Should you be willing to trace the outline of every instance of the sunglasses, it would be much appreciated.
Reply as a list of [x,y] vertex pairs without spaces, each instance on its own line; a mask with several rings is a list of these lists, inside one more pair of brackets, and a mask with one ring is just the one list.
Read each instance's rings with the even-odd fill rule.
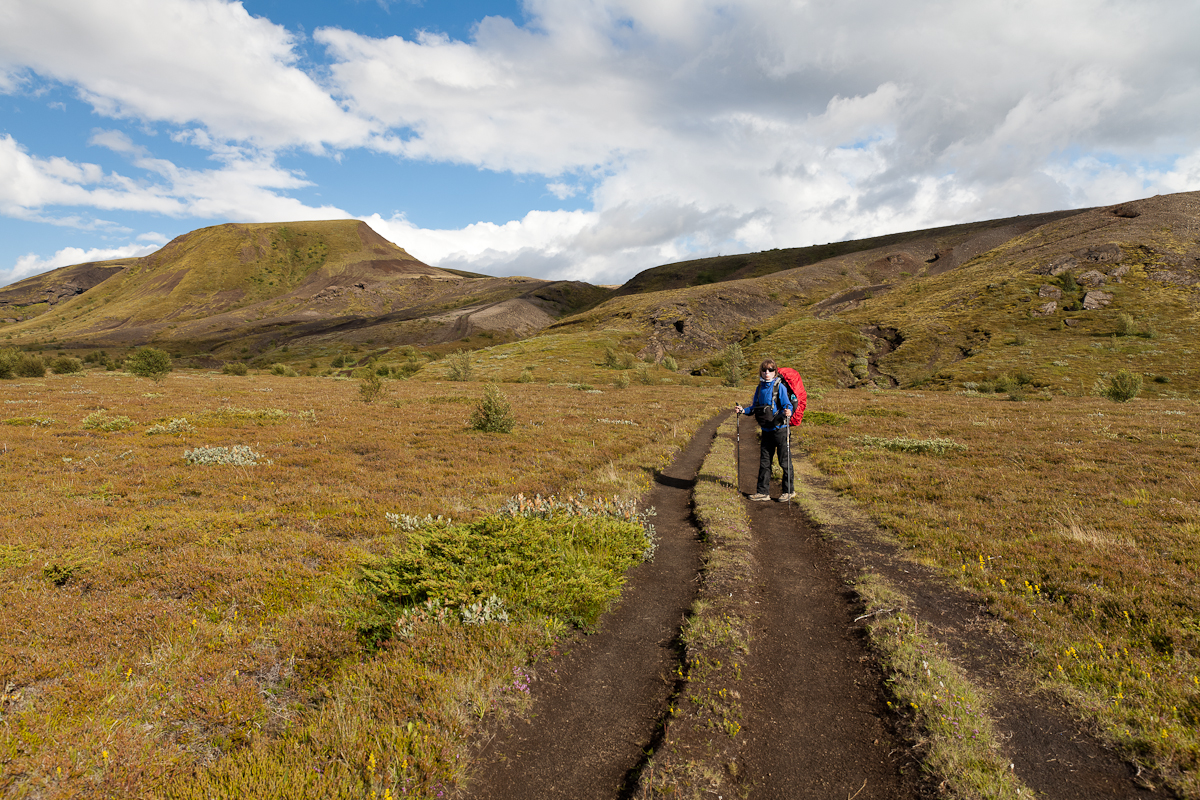
[[776,371],[774,369],[766,368],[760,370],[760,374],[767,374],[775,372]]

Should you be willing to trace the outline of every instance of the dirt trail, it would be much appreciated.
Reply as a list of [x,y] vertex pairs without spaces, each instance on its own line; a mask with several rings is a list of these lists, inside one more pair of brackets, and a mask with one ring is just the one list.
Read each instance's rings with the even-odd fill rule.
[[674,689],[674,673],[678,660],[676,638],[697,591],[701,548],[691,516],[691,488],[721,419],[717,417],[707,422],[668,468],[656,476],[656,483],[645,503],[658,511],[653,521],[660,540],[655,559],[630,571],[620,603],[600,619],[598,634],[577,637],[561,656],[541,665],[534,685],[532,718],[514,722],[489,742],[480,755],[478,771],[467,787],[466,796],[480,799],[559,798],[611,800],[625,793],[651,744],[668,699]]
[[[1057,800],[1169,797],[1162,789],[1152,790],[1114,753],[1100,744],[1052,697],[1029,692],[1022,651],[1002,635],[978,603],[882,540],[870,522],[849,515],[830,525],[835,541],[818,533],[794,504],[748,502],[761,577],[752,592],[759,609],[742,695],[746,716],[741,739],[742,787],[750,798],[912,798],[933,792],[909,744],[898,739],[863,629],[853,622],[857,607],[846,579],[864,568],[883,574],[914,601],[912,611],[931,624],[975,682],[991,691],[994,711],[1017,775],[1041,797]],[[657,507],[658,552],[654,562],[632,570],[620,603],[600,620],[598,634],[573,638],[562,654],[539,666],[530,718],[510,723],[482,747],[465,796],[476,799],[555,798],[614,800],[630,797],[676,683],[679,628],[697,593],[701,550],[691,512],[691,490],[721,417],[709,421],[657,480],[647,504]],[[842,503],[797,452],[798,478],[826,504]],[[741,489],[752,492],[758,445],[743,429]],[[723,436],[716,446],[733,445]]]
[[[757,559],[764,572],[754,600],[761,611],[754,633],[743,696],[747,712],[744,743],[741,749],[751,798],[845,798],[893,800],[918,796],[920,768],[909,754],[910,748],[892,733],[881,680],[861,633],[852,623],[857,609],[829,545],[813,530],[794,503],[749,502]],[[741,436],[742,492],[754,493],[759,449],[754,434]],[[777,497],[781,489],[776,482],[771,492]]]

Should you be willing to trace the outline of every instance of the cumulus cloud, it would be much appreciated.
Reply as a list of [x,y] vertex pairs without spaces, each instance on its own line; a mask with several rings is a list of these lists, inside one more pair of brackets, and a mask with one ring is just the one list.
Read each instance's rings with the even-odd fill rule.
[[134,244],[113,248],[99,248],[85,249],[74,247],[63,248],[47,258],[42,258],[34,254],[28,254],[19,258],[13,267],[5,271],[0,271],[0,285],[7,285],[27,277],[61,267],[84,263],[138,257],[154,252],[165,242],[161,236],[152,234],[138,238],[154,240],[148,243]]
[[[311,207],[280,192],[310,185],[306,179],[279,167],[268,157],[248,155],[231,148],[223,154],[224,166],[214,170],[192,170],[179,167],[170,161],[154,158],[119,132],[94,132],[91,141],[132,157],[133,165],[158,179],[154,181],[139,180],[113,172],[106,172],[97,165],[60,158],[41,159],[30,154],[12,136],[0,136],[0,213],[17,218],[43,221],[49,219],[40,209],[57,206],[84,206],[101,210],[144,211],[175,217],[227,218],[253,222],[345,218],[350,215],[335,206]],[[82,228],[95,227],[95,221],[72,215],[57,218],[57,223]]]
[[373,134],[370,123],[348,112],[299,65],[294,34],[266,19],[251,16],[240,3],[221,0],[125,0],[117,6],[103,0],[11,0],[0,6],[0,73],[28,69],[78,88],[80,95],[104,116],[186,125],[196,123],[218,139],[244,141],[267,147],[303,146],[313,150],[360,145]]

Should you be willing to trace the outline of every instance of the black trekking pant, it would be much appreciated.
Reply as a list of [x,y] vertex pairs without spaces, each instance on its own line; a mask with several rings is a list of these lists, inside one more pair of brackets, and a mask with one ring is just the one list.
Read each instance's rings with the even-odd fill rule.
[[757,494],[769,494],[772,460],[777,455],[783,474],[782,491],[785,495],[794,493],[794,477],[789,442],[789,427],[785,425],[774,431],[762,430],[760,442],[760,462],[757,486]]

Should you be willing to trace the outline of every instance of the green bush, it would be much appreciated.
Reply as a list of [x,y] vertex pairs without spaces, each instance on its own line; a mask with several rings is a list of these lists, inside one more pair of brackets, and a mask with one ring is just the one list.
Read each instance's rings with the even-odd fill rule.
[[511,406],[504,395],[495,384],[488,384],[483,397],[472,413],[471,422],[471,428],[478,431],[490,433],[510,433],[515,426],[515,420],[512,415]]
[[679,369],[677,361],[672,356],[668,355],[663,358],[661,363],[664,368],[675,373]]
[[1140,392],[1142,388],[1142,376],[1123,369],[1110,378],[1109,382],[1101,387],[1099,393],[1104,397],[1115,402],[1126,402],[1135,398]]
[[227,362],[222,369],[222,373],[227,375],[242,376],[246,376],[250,370],[244,362]]
[[143,347],[136,351],[125,360],[125,370],[140,377],[148,378],[156,382],[162,381],[173,369],[172,361],[169,354],[159,349],[151,347]]
[[8,378],[19,377],[36,378],[45,377],[46,367],[40,356],[30,353],[26,353],[11,349],[0,352],[0,378]]
[[723,357],[725,368],[725,374],[724,385],[732,387],[739,386],[743,378],[747,363],[742,350],[739,344],[733,343],[726,348]]
[[10,348],[0,350],[0,379],[9,379],[15,376],[13,369],[18,355],[17,351]]
[[466,525],[429,525],[407,534],[403,550],[363,566],[358,582],[359,589],[373,602],[359,622],[360,636],[374,644],[392,637],[395,623],[406,610],[437,599],[450,608],[461,608],[495,595],[517,616],[550,616],[588,629],[619,595],[625,570],[642,560],[646,536],[640,523],[604,518],[581,520],[566,515],[548,518],[490,516]]
[[526,366],[522,371],[518,377],[517,382],[522,383],[532,383],[534,380],[533,374],[534,366]]
[[386,390],[383,382],[379,374],[374,372],[370,372],[363,376],[359,388],[359,395],[361,400],[365,403],[370,404],[382,398],[386,395]]
[[447,357],[448,367],[447,378],[452,381],[461,381],[463,382],[471,380],[473,368],[470,352],[459,350]]
[[929,454],[940,455],[955,451],[965,451],[969,449],[964,445],[945,438],[933,438],[920,440],[903,437],[896,437],[892,438],[871,436],[860,436],[853,439],[865,446],[876,447],[903,453]]
[[288,377],[298,377],[298,374],[295,369],[287,365],[279,363],[274,363],[271,368],[271,374],[274,375]]
[[129,429],[135,424],[128,416],[121,416],[109,417],[107,410],[101,409],[88,415],[82,422],[82,428],[88,430],[100,430],[114,432]]
[[817,411],[808,411],[803,418],[803,423],[809,425],[826,425],[835,426],[849,424],[849,417],[837,413]]
[[83,363],[78,359],[67,356],[61,356],[54,359],[50,364],[50,368],[53,373],[61,375],[80,373],[83,369]]
[[1136,335],[1137,331],[1133,317],[1127,313],[1122,313],[1118,315],[1117,324],[1117,335],[1125,337]]

